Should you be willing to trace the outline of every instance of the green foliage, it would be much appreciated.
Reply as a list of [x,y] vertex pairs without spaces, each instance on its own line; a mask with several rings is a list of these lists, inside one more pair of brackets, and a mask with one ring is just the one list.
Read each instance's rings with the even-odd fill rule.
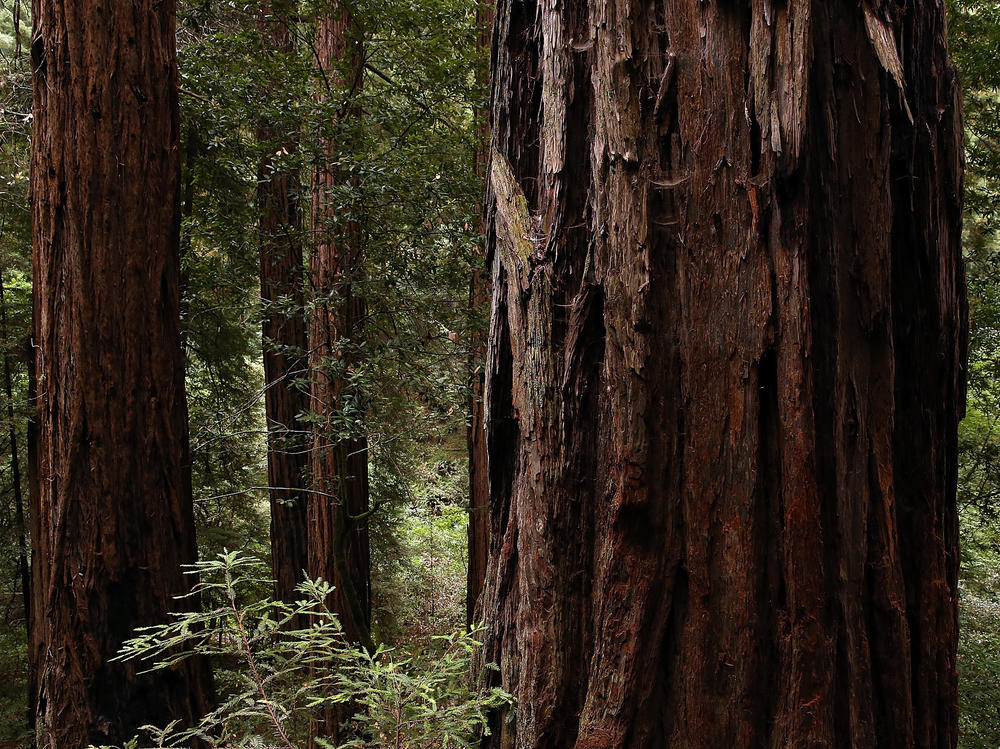
[[993,749],[1000,745],[1000,529],[995,522],[984,522],[973,513],[965,518],[963,538],[962,579],[960,586],[960,626],[961,636],[959,649],[961,746],[967,749]]
[[[360,271],[349,278],[353,292],[366,298],[367,310],[364,339],[337,342],[341,356],[328,356],[313,375],[347,379],[346,396],[324,406],[324,413],[300,413],[301,430],[325,429],[331,442],[366,435],[369,447],[375,555],[384,555],[412,510],[410,488],[441,447],[464,433],[470,331],[483,326],[483,310],[470,308],[467,279],[482,260],[477,211],[482,187],[472,168],[477,135],[474,114],[487,97],[474,72],[485,64],[476,40],[475,0],[396,0],[351,3],[364,53],[365,81],[358,89],[338,90],[330,71],[317,71],[313,37],[316,17],[330,10],[330,2],[274,3],[265,19],[258,4],[191,0],[181,3],[178,38],[184,151],[184,289],[189,401],[200,546],[210,556],[225,546],[265,554],[266,450],[263,398],[259,326],[265,307],[308,318],[317,304],[335,302],[339,290],[308,291],[304,307],[259,298],[256,190],[260,163],[299,175],[302,228],[298,234],[307,267],[314,245],[349,220],[359,225]],[[320,164],[350,177],[325,195],[332,209],[314,233],[309,231],[312,176]],[[291,53],[275,49],[268,34],[277,25],[294,40]],[[342,117],[347,97],[359,117]],[[308,372],[298,384],[308,388]]]
[[967,158],[965,236],[970,312],[969,397],[967,417],[960,428],[959,505],[962,540],[962,560],[960,590],[960,641],[959,646],[960,746],[969,749],[993,749],[1000,745],[1000,528],[1000,360],[1000,247],[998,243],[1000,184],[1000,6],[990,0],[950,0],[949,5],[949,33],[951,49],[963,82]]
[[12,611],[8,609],[6,618],[0,621],[0,689],[0,746],[27,746],[30,736],[27,728],[25,695],[27,688],[28,675],[27,660],[27,644],[23,628],[23,620],[19,611],[15,616],[11,616]]
[[[0,2],[0,287],[0,487],[0,746],[27,744],[26,705],[27,674],[24,600],[19,576],[20,544],[26,530],[17,512],[11,444],[12,431],[18,447],[22,505],[27,504],[26,428],[29,409],[27,390],[27,360],[31,322],[31,264],[30,213],[28,200],[29,138],[32,123],[30,71],[26,56],[29,33],[28,3],[23,0]],[[7,398],[5,372],[11,376],[11,400]]]
[[465,622],[465,592],[467,572],[467,462],[463,456],[457,458],[454,450],[431,451],[424,445],[424,453],[416,455],[407,472],[413,471],[414,483],[405,487],[406,495],[398,509],[383,515],[383,522],[375,527],[379,534],[373,557],[374,619],[377,633],[381,641],[400,644],[409,649],[425,649],[435,634],[460,629]]
[[993,0],[949,0],[949,45],[954,60],[959,70],[963,89],[963,102],[966,125],[967,187],[965,197],[970,214],[995,224],[997,200],[1000,196],[1000,155],[997,150],[1000,143],[1000,23],[1000,6]]
[[[296,747],[305,745],[314,719],[325,709],[351,707],[338,748],[399,747],[437,749],[474,746],[480,733],[487,729],[487,712],[510,703],[510,696],[498,689],[478,693],[469,685],[470,663],[479,645],[469,633],[434,637],[434,646],[420,659],[383,646],[370,653],[345,641],[339,622],[324,603],[332,588],[320,579],[299,585],[300,600],[291,606],[260,596],[260,590],[268,585],[265,569],[252,557],[229,551],[193,568],[200,580],[192,595],[214,602],[198,612],[175,615],[173,622],[144,629],[124,646],[120,659],[144,660],[150,670],[165,669],[195,654],[208,655],[219,665],[220,705],[195,726],[146,727],[147,737],[158,747],[186,746],[195,736],[210,747]],[[294,621],[309,621],[307,628],[293,629]]]

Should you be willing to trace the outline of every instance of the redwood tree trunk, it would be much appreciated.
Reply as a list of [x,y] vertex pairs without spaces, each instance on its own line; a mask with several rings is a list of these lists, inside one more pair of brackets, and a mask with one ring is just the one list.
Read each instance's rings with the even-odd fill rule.
[[[364,409],[361,395],[349,381],[363,351],[365,303],[357,285],[364,277],[359,225],[341,204],[345,201],[336,188],[349,185],[350,176],[337,166],[338,158],[347,156],[353,117],[359,115],[352,101],[362,81],[362,54],[351,14],[343,5],[335,2],[329,13],[318,19],[315,44],[316,60],[327,88],[323,98],[338,97],[337,120],[331,123],[333,134],[325,144],[325,158],[314,172],[312,188],[312,303],[309,329],[311,393],[310,412],[317,416],[309,465],[312,482],[308,501],[309,573],[336,586],[327,605],[340,618],[346,638],[371,650],[370,552],[367,519],[369,497],[367,440],[363,428]],[[336,744],[341,723],[356,711],[357,705],[346,704],[323,712],[311,732]]]
[[[258,183],[261,295],[264,307],[263,330],[263,356],[265,376],[265,410],[268,427],[268,476],[270,503],[271,566],[277,598],[287,602],[295,601],[295,589],[308,565],[306,472],[308,461],[308,442],[296,417],[309,410],[309,394],[295,383],[306,376],[307,358],[307,338],[304,314],[304,281],[303,250],[300,240],[301,218],[297,197],[300,187],[297,171],[278,168],[273,157],[267,157],[259,164]],[[259,11],[259,27],[266,44],[280,55],[291,55],[295,48],[287,27],[266,4]],[[298,146],[290,136],[281,137],[269,123],[261,122],[257,129],[258,138],[270,154],[282,149],[292,154]]]
[[500,680],[519,700],[513,721],[497,721],[490,747],[954,747],[956,740],[956,429],[964,408],[965,298],[960,246],[962,143],[956,76],[947,59],[943,1],[914,4],[754,0],[741,4],[680,0],[500,1],[494,57],[491,251],[494,289],[487,387],[492,541],[483,606],[490,624],[485,657],[500,664]]
[[183,363],[179,327],[179,158],[174,2],[101,3],[94,1],[36,0],[33,9],[34,130],[32,171],[38,443],[31,516],[33,557],[31,665],[37,678],[37,722],[42,747],[78,749],[89,744],[123,744],[141,725],[193,720],[209,704],[211,683],[206,661],[195,658],[169,670],[140,675],[143,664],[110,662],[136,627],[167,621],[169,612],[186,604],[173,599],[190,589],[180,565],[196,561]]
[[[367,517],[369,498],[367,441],[362,426],[363,408],[361,394],[348,382],[363,350],[365,303],[358,286],[364,277],[359,226],[353,218],[334,204],[342,198],[332,193],[349,177],[334,165],[350,137],[344,136],[339,142],[329,141],[326,147],[328,160],[317,169],[313,178],[312,236],[314,245],[311,267],[314,299],[310,322],[311,411],[319,416],[310,457],[312,484],[309,501],[309,573],[336,585],[331,602],[350,640],[370,645],[370,562]],[[340,118],[358,116],[350,101],[361,81],[361,53],[349,11],[339,5],[319,20],[316,37],[317,58],[331,87],[326,96],[341,96]],[[349,132],[351,123],[333,123],[338,132]]]
[[[473,626],[481,614],[476,608],[485,580],[489,538],[489,494],[488,461],[484,403],[485,387],[485,362],[487,347],[487,332],[474,325],[472,329],[470,352],[467,444],[469,464],[468,572],[466,598],[467,626]],[[474,165],[478,176],[485,179],[489,156],[489,143],[488,110],[482,109],[476,111],[477,123],[477,145],[474,157]],[[474,268],[470,278],[469,301],[473,319],[489,302],[489,282],[484,261],[481,267]],[[480,0],[477,7],[477,20],[480,30],[478,41],[479,50],[482,55],[488,54],[493,23],[493,0]],[[476,70],[477,83],[485,88],[489,71],[483,66]]]

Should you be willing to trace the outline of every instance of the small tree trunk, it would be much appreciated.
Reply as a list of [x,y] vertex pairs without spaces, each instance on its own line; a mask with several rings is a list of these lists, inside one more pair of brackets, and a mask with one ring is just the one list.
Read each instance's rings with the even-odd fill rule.
[[[289,603],[295,600],[295,589],[308,565],[306,473],[308,462],[308,442],[296,417],[309,409],[309,394],[295,382],[305,377],[307,365],[307,339],[304,312],[304,282],[303,249],[300,241],[301,217],[297,197],[301,183],[296,171],[276,168],[274,156],[267,156],[258,167],[258,201],[260,217],[260,261],[261,295],[264,308],[263,331],[263,357],[266,383],[265,410],[268,427],[268,473],[270,504],[271,567],[275,582],[275,597]],[[294,44],[287,28],[265,3],[259,11],[259,28],[266,43],[279,54],[288,55],[294,53]],[[280,136],[270,124],[262,121],[257,128],[257,138],[273,154],[280,149],[293,154],[298,144],[285,134]]]
[[[336,586],[328,605],[340,617],[346,638],[371,649],[370,556],[367,517],[369,498],[367,441],[363,428],[361,395],[348,382],[363,350],[365,303],[358,286],[364,280],[360,227],[353,217],[336,208],[333,190],[350,178],[334,166],[348,138],[326,143],[326,161],[317,168],[313,177],[312,235],[313,249],[311,268],[314,299],[309,326],[311,390],[310,411],[318,416],[309,464],[312,483],[308,506],[309,548],[309,573]],[[350,131],[351,123],[346,119],[359,115],[350,103],[362,81],[362,56],[352,17],[346,8],[338,4],[318,21],[315,54],[329,88],[325,96],[342,96],[339,112],[344,121],[332,123],[340,132]],[[321,735],[337,739],[337,725],[351,713],[351,707],[325,715],[318,728]]]
[[[5,352],[3,359],[4,391],[7,403],[6,413],[9,425],[9,434],[12,486],[15,505],[15,530],[18,547],[18,569],[27,642],[31,643],[31,593],[30,574],[22,484],[20,456],[15,416],[12,367],[10,356]],[[9,333],[5,289],[1,273],[0,275],[0,339],[7,341]],[[33,705],[28,704],[27,723],[30,728],[34,726],[34,714]]]
[[31,517],[33,557],[31,665],[37,685],[37,722],[42,748],[75,749],[92,744],[123,744],[144,724],[193,721],[211,702],[211,679],[206,660],[197,657],[166,671],[142,674],[144,664],[110,661],[137,627],[165,622],[170,611],[195,604],[174,599],[191,588],[180,567],[196,560],[183,362],[179,326],[179,154],[173,2],[129,4],[35,0],[33,18],[34,124],[32,174],[38,445]]
[[[39,693],[40,674],[35,654],[44,643],[35,624],[35,606],[33,600],[31,605],[27,610],[27,620],[26,625],[28,644],[27,723],[33,734],[37,724],[37,701]],[[37,418],[29,418],[26,427],[26,453],[28,489],[28,526],[29,538],[35,539],[35,523],[32,515],[40,506],[39,498],[38,463],[39,432]],[[33,337],[29,337],[26,343],[26,355],[28,382],[27,399],[29,404],[36,404],[38,392],[36,369],[36,353]],[[34,564],[32,559],[28,570],[30,576],[28,588],[33,591],[34,579]],[[33,742],[32,749],[36,747],[38,742]]]
[[[475,324],[472,328],[470,352],[467,442],[469,461],[468,575],[466,600],[467,625],[471,627],[477,623],[476,607],[485,581],[487,556],[489,545],[489,492],[488,459],[484,405],[487,338],[485,331]],[[484,261],[481,267],[474,268],[470,278],[469,300],[472,319],[477,319],[479,311],[488,305],[490,296]],[[481,109],[477,111],[477,145],[474,157],[474,168],[480,177],[485,178],[488,162],[489,140],[488,111]],[[478,42],[480,53],[484,56],[488,53],[493,22],[493,0],[481,0],[477,7],[477,20],[480,30]],[[485,87],[488,75],[486,67],[482,66],[476,70],[477,82]]]
[[587,4],[500,0],[494,66],[491,250],[494,286],[487,388],[492,536],[483,610],[488,616],[486,659],[499,663],[501,683],[518,699],[513,721],[498,721],[488,746],[551,749],[613,747],[955,747],[956,739],[956,429],[964,408],[965,298],[960,244],[962,132],[956,77],[946,55],[944,2],[914,4],[753,0],[742,4],[696,0],[592,0]]

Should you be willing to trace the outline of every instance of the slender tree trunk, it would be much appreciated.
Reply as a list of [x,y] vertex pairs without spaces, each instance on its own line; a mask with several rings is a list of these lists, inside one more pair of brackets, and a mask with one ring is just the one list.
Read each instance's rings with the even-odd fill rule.
[[[484,404],[487,339],[486,332],[473,325],[470,349],[469,387],[467,441],[469,464],[468,574],[466,598],[467,625],[471,627],[478,621],[476,607],[485,581],[487,557],[489,545],[489,493],[488,460]],[[488,111],[480,108],[477,112],[477,145],[474,157],[474,165],[477,175],[485,179],[488,164],[489,140]],[[474,268],[470,278],[469,299],[472,316],[477,319],[479,311],[488,305],[490,295],[485,263],[480,267]],[[477,20],[480,30],[478,44],[480,53],[485,57],[488,53],[493,23],[493,0],[481,0],[477,7]],[[476,70],[477,82],[483,87],[487,86],[488,71],[484,64]]]
[[[12,484],[15,506],[15,530],[18,547],[18,568],[27,641],[31,642],[31,593],[30,574],[22,484],[20,455],[14,408],[13,375],[10,357],[5,351],[3,358],[4,392],[7,404],[6,413],[9,425],[9,435]],[[0,339],[7,341],[9,333],[5,289],[1,273],[0,275]],[[27,723],[30,728],[34,726],[34,716],[33,705],[28,705]]]
[[513,721],[497,721],[489,747],[954,747],[956,742],[956,428],[964,409],[965,295],[960,245],[962,132],[955,73],[947,60],[943,1],[915,4],[754,0],[741,4],[678,0],[595,0],[567,3],[500,0],[494,63],[491,245],[494,283],[487,391],[491,492],[491,551],[483,606],[489,626],[485,658],[500,664],[500,680],[518,699]]
[[142,675],[143,664],[110,662],[136,627],[167,621],[168,612],[188,604],[173,599],[191,587],[180,566],[196,559],[182,354],[179,327],[179,160],[174,3],[145,0],[130,4],[36,0],[33,10],[34,131],[32,172],[38,448],[32,512],[33,580],[31,665],[37,677],[37,718],[41,747],[76,749],[92,744],[123,744],[144,724],[194,720],[210,702],[210,673],[204,660],[197,657],[166,671]]
[[[350,139],[350,118],[358,116],[351,102],[361,84],[362,53],[352,18],[345,6],[335,3],[328,14],[319,18],[316,36],[317,61],[329,86],[326,96],[340,96],[339,121],[332,123],[341,138],[326,143],[326,161],[313,173],[311,230],[313,245],[311,268],[314,299],[309,327],[311,388],[310,412],[321,416],[315,430],[309,465],[312,483],[308,505],[309,549],[309,573],[336,586],[328,605],[341,618],[346,638],[371,649],[370,557],[367,518],[369,498],[367,441],[361,424],[364,416],[360,393],[348,382],[363,350],[365,302],[358,286],[364,277],[359,224],[335,204],[344,199],[333,193],[350,178],[335,166]],[[352,712],[347,708],[325,716],[319,727],[320,735],[337,736],[337,725]]]
[[[33,733],[30,749],[36,749],[38,745],[36,736],[38,687],[41,675],[34,659],[41,640],[34,620],[35,604],[33,600],[27,610],[26,632],[28,643],[27,717],[27,726]],[[26,455],[28,487],[28,507],[30,512],[36,512],[40,505],[39,499],[38,462],[39,432],[37,418],[29,418],[26,427]],[[26,356],[28,381],[27,398],[29,404],[37,404],[36,344],[32,335],[26,342]],[[32,560],[29,572],[28,588],[34,592],[33,587],[35,579]],[[33,518],[28,516],[28,524],[29,537],[34,541],[34,525]]]
[[[15,506],[15,529],[17,534],[19,575],[26,623],[29,627],[28,614],[30,607],[30,573],[29,569],[20,457],[19,453],[14,404],[13,375],[10,357],[5,352],[3,359],[4,392],[6,400],[6,415],[8,420],[12,484]],[[5,290],[2,277],[0,277],[0,337],[6,341],[9,334]]]
[[[308,442],[296,417],[309,410],[309,394],[296,383],[306,376],[307,338],[304,311],[304,281],[303,250],[300,239],[301,221],[298,200],[300,181],[296,171],[277,167],[273,155],[260,162],[258,176],[258,201],[260,217],[260,261],[261,295],[264,308],[263,331],[264,346],[263,353],[266,386],[265,409],[268,426],[268,474],[270,501],[271,565],[277,599],[289,602],[295,600],[295,589],[308,565],[306,472],[308,461]],[[271,6],[264,4],[259,11],[259,28],[266,43],[278,54],[287,56],[294,52],[294,44],[287,26],[274,16]],[[258,139],[272,154],[282,150],[290,154],[297,150],[297,142],[287,134],[280,134],[266,121],[257,126]]]

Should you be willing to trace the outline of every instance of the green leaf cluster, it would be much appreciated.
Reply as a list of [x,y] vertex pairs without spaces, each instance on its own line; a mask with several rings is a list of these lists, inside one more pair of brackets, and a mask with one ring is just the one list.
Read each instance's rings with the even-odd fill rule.
[[[187,747],[193,738],[210,747],[282,747],[292,749],[304,746],[317,729],[316,717],[331,709],[347,715],[336,743],[319,733],[319,745],[339,748],[398,747],[437,749],[474,746],[482,731],[488,731],[488,712],[511,704],[511,696],[497,688],[474,689],[470,682],[471,661],[481,646],[472,633],[461,632],[434,637],[434,647],[418,658],[381,645],[371,653],[347,641],[336,616],[325,606],[332,587],[322,580],[307,580],[298,587],[299,599],[293,604],[278,603],[258,593],[268,583],[266,570],[256,559],[237,552],[224,552],[214,559],[201,562],[189,571],[200,580],[190,595],[209,603],[199,610],[175,615],[171,623],[145,628],[125,644],[118,659],[138,662],[148,670],[166,670],[188,657],[208,656],[218,665],[220,698],[218,707],[193,726],[144,727],[141,746]],[[305,627],[296,628],[296,622],[308,622]]]

